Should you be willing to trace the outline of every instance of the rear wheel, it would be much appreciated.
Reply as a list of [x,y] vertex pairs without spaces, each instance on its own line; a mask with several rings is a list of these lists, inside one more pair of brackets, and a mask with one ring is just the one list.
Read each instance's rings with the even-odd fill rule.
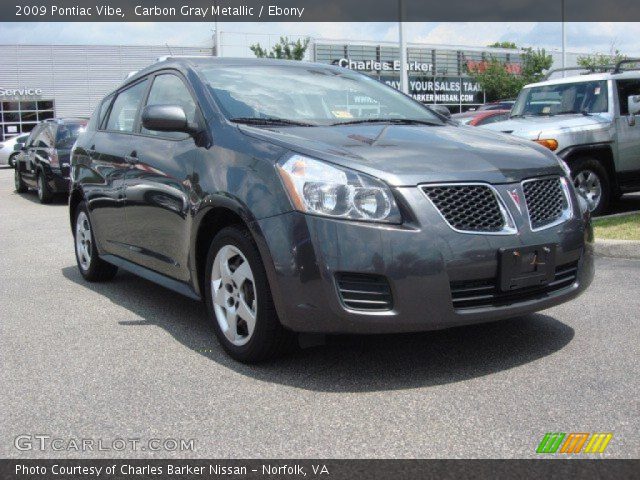
[[45,204],[50,203],[53,198],[53,193],[47,183],[43,172],[39,172],[37,178],[37,192],[40,203]]
[[24,193],[28,191],[28,187],[27,186],[24,182],[22,178],[21,172],[16,168],[14,171],[14,179],[15,191],[19,193]]
[[95,241],[91,224],[85,202],[81,202],[76,209],[76,216],[74,228],[74,239],[77,264],[81,274],[87,281],[96,282],[110,280],[116,275],[118,268],[110,264],[99,258],[95,245]]
[[611,197],[610,181],[606,169],[601,163],[594,159],[588,158],[582,158],[571,163],[571,171],[574,185],[576,189],[587,201],[590,212],[594,215],[600,215],[607,212]]
[[294,347],[296,337],[294,333],[284,328],[277,317],[263,263],[258,250],[247,228],[235,227],[226,227],[218,233],[213,240],[207,257],[205,294],[207,307],[218,339],[227,353],[235,359],[247,363],[255,363],[281,355]]

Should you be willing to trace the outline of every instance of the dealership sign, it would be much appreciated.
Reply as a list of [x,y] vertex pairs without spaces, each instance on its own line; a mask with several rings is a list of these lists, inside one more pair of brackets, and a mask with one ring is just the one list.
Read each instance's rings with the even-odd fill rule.
[[[390,61],[360,60],[351,60],[346,58],[342,58],[334,63],[341,67],[359,71],[401,71],[400,60]],[[411,62],[407,62],[407,70],[411,72],[421,72],[428,73],[433,71],[433,64],[413,61]]]
[[[425,78],[409,79],[409,92],[414,99],[421,102],[426,103],[463,104],[469,104],[484,103],[484,98],[483,91],[478,83],[469,78],[460,77]],[[399,80],[387,80],[385,83],[397,89],[401,89]]]
[[12,89],[0,88],[0,97],[31,97],[38,96],[42,95],[42,89],[38,88],[24,88]]

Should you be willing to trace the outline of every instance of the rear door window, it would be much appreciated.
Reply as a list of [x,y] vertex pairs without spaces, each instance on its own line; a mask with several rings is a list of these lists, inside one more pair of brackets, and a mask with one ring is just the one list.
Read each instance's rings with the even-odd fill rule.
[[83,132],[85,128],[85,124],[78,123],[76,124],[65,124],[59,125],[57,130],[56,137],[56,147],[63,149],[70,149],[73,145],[78,136]]
[[120,92],[117,96],[114,102],[110,112],[106,127],[107,130],[122,132],[132,132],[134,131],[138,110],[146,90],[147,80],[145,80]]

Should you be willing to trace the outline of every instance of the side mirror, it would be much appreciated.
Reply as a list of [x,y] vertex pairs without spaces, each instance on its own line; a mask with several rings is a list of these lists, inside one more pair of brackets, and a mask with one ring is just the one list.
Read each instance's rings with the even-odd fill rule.
[[635,115],[639,113],[640,113],[640,95],[630,95],[628,98],[628,107],[629,115]]
[[445,106],[443,105],[439,105],[435,104],[437,105],[429,105],[430,108],[441,115],[445,116],[447,118],[451,118],[451,113],[449,109]]
[[196,126],[188,122],[185,111],[181,106],[175,105],[147,105],[142,112],[142,124],[145,129],[154,131],[173,132],[184,132],[192,135],[197,130]]

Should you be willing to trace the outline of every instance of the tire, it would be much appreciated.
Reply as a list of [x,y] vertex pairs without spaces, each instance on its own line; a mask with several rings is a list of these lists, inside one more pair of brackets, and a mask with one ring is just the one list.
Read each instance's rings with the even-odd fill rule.
[[89,214],[85,203],[81,202],[76,209],[73,231],[74,239],[74,247],[78,268],[84,279],[90,282],[99,282],[111,280],[116,274],[119,269],[115,266],[106,262],[99,257],[95,247],[95,240]]
[[574,161],[570,164],[572,179],[577,191],[587,198],[591,214],[595,216],[604,214],[608,211],[612,195],[610,179],[606,169],[600,162],[592,158],[581,158]]
[[28,187],[27,186],[24,182],[22,178],[21,172],[16,168],[14,172],[14,177],[15,191],[18,193],[24,193],[28,191]]
[[16,153],[15,153],[11,155],[10,156],[8,160],[8,164],[11,168],[15,168],[15,160],[18,154]]
[[43,171],[39,171],[37,178],[37,192],[39,200],[41,204],[47,204],[51,202],[54,195],[47,183]]
[[[205,301],[217,338],[227,353],[233,358],[244,363],[256,363],[280,356],[293,349],[297,336],[282,326],[276,312],[262,259],[250,233],[246,228],[237,226],[223,228],[213,239],[207,256],[205,282]],[[250,322],[243,319],[253,317],[253,329]],[[223,267],[226,263],[228,269],[223,276]],[[235,313],[236,323],[234,329],[233,318]]]

